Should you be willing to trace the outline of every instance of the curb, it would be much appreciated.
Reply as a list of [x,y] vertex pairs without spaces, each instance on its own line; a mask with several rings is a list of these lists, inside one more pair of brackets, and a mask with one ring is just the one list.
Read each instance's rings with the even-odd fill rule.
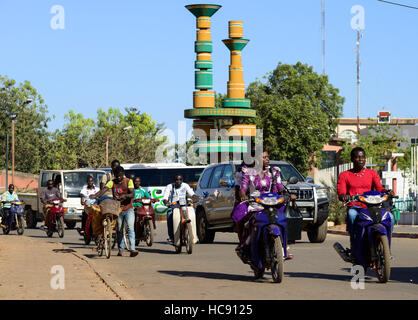
[[[392,233],[392,238],[403,238],[418,239],[418,233],[413,233],[399,232],[396,232]],[[326,232],[330,234],[343,235],[348,236],[349,234],[348,232],[344,231],[333,230],[329,230]]]
[[[99,278],[110,291],[120,300],[134,300],[134,298],[128,294],[124,292],[118,286],[113,284],[106,280],[104,275],[99,271],[95,269],[89,261],[83,256],[74,250],[75,251],[71,251],[72,254],[79,259],[85,262],[89,267]],[[72,250],[63,245],[62,243],[58,242],[62,247],[62,248]]]

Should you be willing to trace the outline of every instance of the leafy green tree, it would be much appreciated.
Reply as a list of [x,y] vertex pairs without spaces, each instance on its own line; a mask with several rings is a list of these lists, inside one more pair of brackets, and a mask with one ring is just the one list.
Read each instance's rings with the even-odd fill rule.
[[[348,143],[344,145],[341,155],[341,159],[346,163],[351,162],[350,154],[352,149],[357,146],[361,147],[365,150],[367,158],[371,157],[374,164],[382,164],[386,161],[381,158],[390,153],[405,152],[398,145],[402,142],[406,141],[404,138],[398,135],[399,128],[385,124],[373,124],[368,126],[367,134],[359,137],[355,143]],[[400,163],[400,168],[403,169],[408,167],[407,159],[399,158]]]
[[264,145],[271,147],[271,158],[290,161],[300,170],[305,173],[309,170],[311,165],[315,165],[319,160],[317,156],[333,134],[338,123],[338,119],[342,114],[344,98],[339,95],[339,90],[331,85],[328,81],[328,77],[324,75],[318,75],[309,65],[299,63],[292,65],[279,63],[276,69],[265,76],[266,82],[257,81],[253,82],[248,86],[246,95],[251,101],[252,107],[256,109],[257,117],[247,122],[256,124],[258,128],[263,129]]
[[[15,170],[20,171],[34,173],[38,173],[48,159],[48,151],[51,136],[47,129],[47,125],[50,119],[47,115],[47,107],[41,96],[28,80],[18,85],[15,80],[0,76],[0,123],[1,127],[0,134],[0,168],[5,168],[5,152],[6,132],[9,132],[9,168],[11,168],[11,119],[15,115]],[[29,99],[33,100],[29,103],[26,103]]]

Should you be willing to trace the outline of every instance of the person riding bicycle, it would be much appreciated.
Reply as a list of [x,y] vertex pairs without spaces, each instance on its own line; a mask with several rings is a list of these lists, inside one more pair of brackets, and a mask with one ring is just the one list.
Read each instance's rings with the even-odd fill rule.
[[[174,177],[174,182],[166,186],[164,193],[163,201],[165,205],[170,204],[174,202],[178,202],[180,198],[186,198],[187,195],[193,198],[194,202],[198,198],[195,194],[193,190],[187,183],[183,182],[183,176],[180,174],[176,174]],[[172,244],[174,240],[173,223],[173,208],[169,207],[167,211],[167,225],[169,239],[168,237],[167,241]]]
[[135,216],[132,202],[134,195],[134,188],[133,181],[125,176],[125,169],[121,166],[119,166],[114,169],[115,178],[107,183],[105,187],[94,195],[89,196],[90,199],[97,199],[110,190],[112,190],[113,198],[121,202],[122,211],[118,217],[118,228],[117,232],[118,236],[118,247],[119,249],[118,256],[123,256],[124,245],[122,229],[123,220],[126,220],[131,247],[129,251],[131,257],[137,256],[138,252],[135,248],[135,229],[134,231]]
[[5,202],[6,203],[2,203],[2,224],[9,223],[9,219],[12,219],[12,215],[10,215],[11,206],[12,206],[11,202],[19,201],[18,197],[15,191],[15,187],[13,184],[9,184],[8,191],[4,192],[1,196],[1,202]]
[[47,183],[47,188],[42,191],[40,198],[42,204],[44,205],[43,208],[45,220],[44,221],[44,229],[48,229],[49,213],[50,209],[52,205],[47,203],[50,201],[54,199],[61,199],[61,194],[58,188],[54,187],[54,183],[53,180],[48,180]]
[[[360,147],[356,147],[351,150],[351,160],[353,163],[353,169],[342,172],[339,176],[337,186],[337,192],[339,200],[347,203],[347,210],[346,221],[347,229],[350,235],[350,248],[346,249],[347,254],[351,255],[354,236],[354,225],[356,217],[359,215],[359,209],[366,207],[366,205],[360,202],[350,202],[351,196],[360,195],[368,191],[375,190],[382,193],[386,193],[391,196],[395,196],[394,191],[383,188],[378,173],[373,170],[365,168],[366,158],[366,153],[364,149]],[[393,231],[394,223],[394,218],[393,214],[389,212]]]

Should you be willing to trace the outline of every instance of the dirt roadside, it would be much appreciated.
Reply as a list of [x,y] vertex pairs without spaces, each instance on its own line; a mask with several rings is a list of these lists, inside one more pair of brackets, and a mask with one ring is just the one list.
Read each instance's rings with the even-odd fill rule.
[[71,249],[67,249],[58,243],[46,243],[30,237],[13,235],[0,235],[0,300],[74,300],[118,300],[119,298],[102,280],[86,262],[73,255]]

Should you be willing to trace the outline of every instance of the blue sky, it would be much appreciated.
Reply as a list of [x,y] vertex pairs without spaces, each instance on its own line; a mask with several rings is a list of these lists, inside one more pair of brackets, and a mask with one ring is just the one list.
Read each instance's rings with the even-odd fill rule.
[[[64,125],[64,115],[71,109],[88,117],[95,117],[98,108],[120,107],[136,107],[177,132],[177,120],[183,120],[183,110],[192,107],[192,94],[194,90],[194,42],[196,38],[196,25],[194,16],[183,7],[188,4],[208,2],[198,2],[175,0],[148,1],[140,0],[102,1],[60,0],[0,0],[0,22],[2,45],[0,52],[0,73],[21,82],[28,79],[44,98],[51,116],[55,114],[55,120],[49,124],[51,131]],[[326,0],[326,71],[330,81],[346,99],[344,109],[344,117],[356,117],[356,59],[355,50],[356,32],[349,26],[353,16],[350,12],[353,5],[362,5],[365,10],[365,28],[361,42],[361,64],[360,117],[375,117],[378,111],[384,109],[392,111],[392,117],[418,117],[418,11],[371,0]],[[247,85],[275,68],[279,61],[292,64],[298,61],[312,65],[317,73],[322,73],[321,0],[259,0],[230,0],[212,2],[223,6],[212,18],[212,25],[214,88],[216,92],[225,93],[228,79],[229,52],[221,41],[228,37],[228,20],[244,20],[244,37],[251,40],[243,52],[244,79]],[[54,5],[61,5],[65,11],[65,29],[53,30],[49,23],[55,15],[49,12]],[[404,4],[418,7],[418,1],[398,0]]]

